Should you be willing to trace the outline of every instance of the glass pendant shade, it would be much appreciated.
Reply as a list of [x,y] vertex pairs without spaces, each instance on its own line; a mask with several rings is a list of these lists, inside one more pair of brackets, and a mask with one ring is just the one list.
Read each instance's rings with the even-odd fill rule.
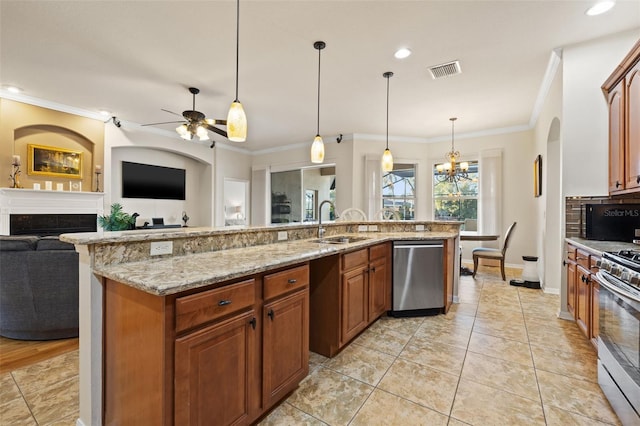
[[207,130],[203,127],[202,126],[198,126],[196,131],[196,135],[198,136],[200,141],[205,141],[209,140],[208,134]]
[[321,135],[316,135],[312,144],[311,151],[311,163],[322,163],[324,160],[325,151],[324,148],[324,144]]
[[387,147],[384,152],[382,158],[382,170],[385,172],[391,172],[393,169],[393,157],[390,150]]
[[236,100],[231,105],[228,113],[226,126],[227,128],[228,140],[235,142],[245,142],[247,135],[247,119],[242,104]]

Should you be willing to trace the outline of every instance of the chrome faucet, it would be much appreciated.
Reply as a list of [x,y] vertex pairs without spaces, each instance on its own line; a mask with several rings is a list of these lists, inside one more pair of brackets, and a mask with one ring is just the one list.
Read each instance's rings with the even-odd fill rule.
[[[325,230],[322,226],[322,208],[326,203],[330,204],[333,208],[335,213],[336,212],[336,208],[334,204],[334,203],[329,200],[324,200],[319,204],[318,209],[318,213],[317,211],[319,225],[318,226],[318,239],[322,239],[325,232]],[[338,217],[337,212],[335,215],[336,219]]]

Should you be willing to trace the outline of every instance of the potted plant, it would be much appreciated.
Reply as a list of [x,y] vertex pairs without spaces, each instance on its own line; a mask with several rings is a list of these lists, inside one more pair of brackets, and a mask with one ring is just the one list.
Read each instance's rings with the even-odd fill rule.
[[110,215],[100,216],[98,218],[98,223],[105,231],[115,231],[126,230],[135,228],[135,221],[138,214],[136,213],[131,215],[123,211],[123,206],[118,203],[111,204],[111,210]]

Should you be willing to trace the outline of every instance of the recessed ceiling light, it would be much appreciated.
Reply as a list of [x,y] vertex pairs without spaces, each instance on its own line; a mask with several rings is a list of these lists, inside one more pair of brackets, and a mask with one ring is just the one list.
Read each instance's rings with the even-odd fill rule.
[[99,112],[102,116],[106,117],[110,117],[111,115],[112,114],[108,111],[104,110],[100,110]]
[[594,16],[602,14],[610,10],[615,5],[615,1],[611,0],[604,0],[606,1],[602,1],[598,2],[586,11],[587,16]]
[[19,88],[14,86],[7,86],[6,89],[8,91],[16,94],[22,92],[22,89]]
[[412,54],[411,50],[407,48],[401,48],[397,50],[394,55],[396,59],[402,59],[406,58]]

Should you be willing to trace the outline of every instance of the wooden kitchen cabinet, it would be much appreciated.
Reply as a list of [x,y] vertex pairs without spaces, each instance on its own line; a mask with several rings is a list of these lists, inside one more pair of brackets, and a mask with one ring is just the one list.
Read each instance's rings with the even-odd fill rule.
[[631,189],[636,190],[640,189],[640,62],[637,62],[627,74],[625,78],[626,89],[625,108],[626,133],[625,158],[625,168],[628,172],[626,176],[627,179],[626,184],[627,189]]
[[567,286],[567,309],[571,315],[575,318],[577,292],[576,281],[576,248],[570,245],[567,245],[567,257],[565,261],[565,264],[567,268],[567,274],[566,278]]
[[602,87],[608,105],[609,117],[609,194],[620,194],[640,191],[640,42],[639,40],[622,62],[605,82]]
[[385,243],[343,254],[325,257],[311,262],[310,317],[310,334],[309,339],[311,351],[330,357],[336,354],[364,329],[376,320],[390,308],[391,292],[391,243]]
[[609,94],[608,102],[609,116],[609,192],[614,193],[625,190],[625,180],[624,167],[625,159],[624,96],[624,82],[621,82],[613,88]]
[[222,425],[247,424],[249,420],[256,412],[258,405],[257,395],[253,391],[256,371],[259,367],[257,353],[256,313],[252,310],[176,339],[175,350],[175,425],[202,425],[214,423]]
[[264,276],[264,303],[262,319],[263,324],[262,355],[263,369],[262,382],[263,407],[271,407],[295,388],[300,381],[308,375],[309,345],[309,269],[308,264]]
[[588,338],[590,333],[590,298],[591,294],[590,277],[589,271],[578,265],[576,272],[577,273],[576,280],[576,297],[575,320],[577,325],[584,335]]
[[599,292],[600,286],[595,274],[597,273],[598,269],[597,263],[600,257],[597,253],[578,248],[571,244],[567,244],[567,258],[565,262],[567,269],[567,306],[581,332],[588,338],[597,350],[597,340],[599,333]]
[[173,295],[155,296],[114,281],[105,280],[105,352],[104,425],[132,424],[143,425],[250,425],[294,389],[308,373],[309,329],[309,267],[306,263],[299,266],[264,273],[202,289],[191,290]]

